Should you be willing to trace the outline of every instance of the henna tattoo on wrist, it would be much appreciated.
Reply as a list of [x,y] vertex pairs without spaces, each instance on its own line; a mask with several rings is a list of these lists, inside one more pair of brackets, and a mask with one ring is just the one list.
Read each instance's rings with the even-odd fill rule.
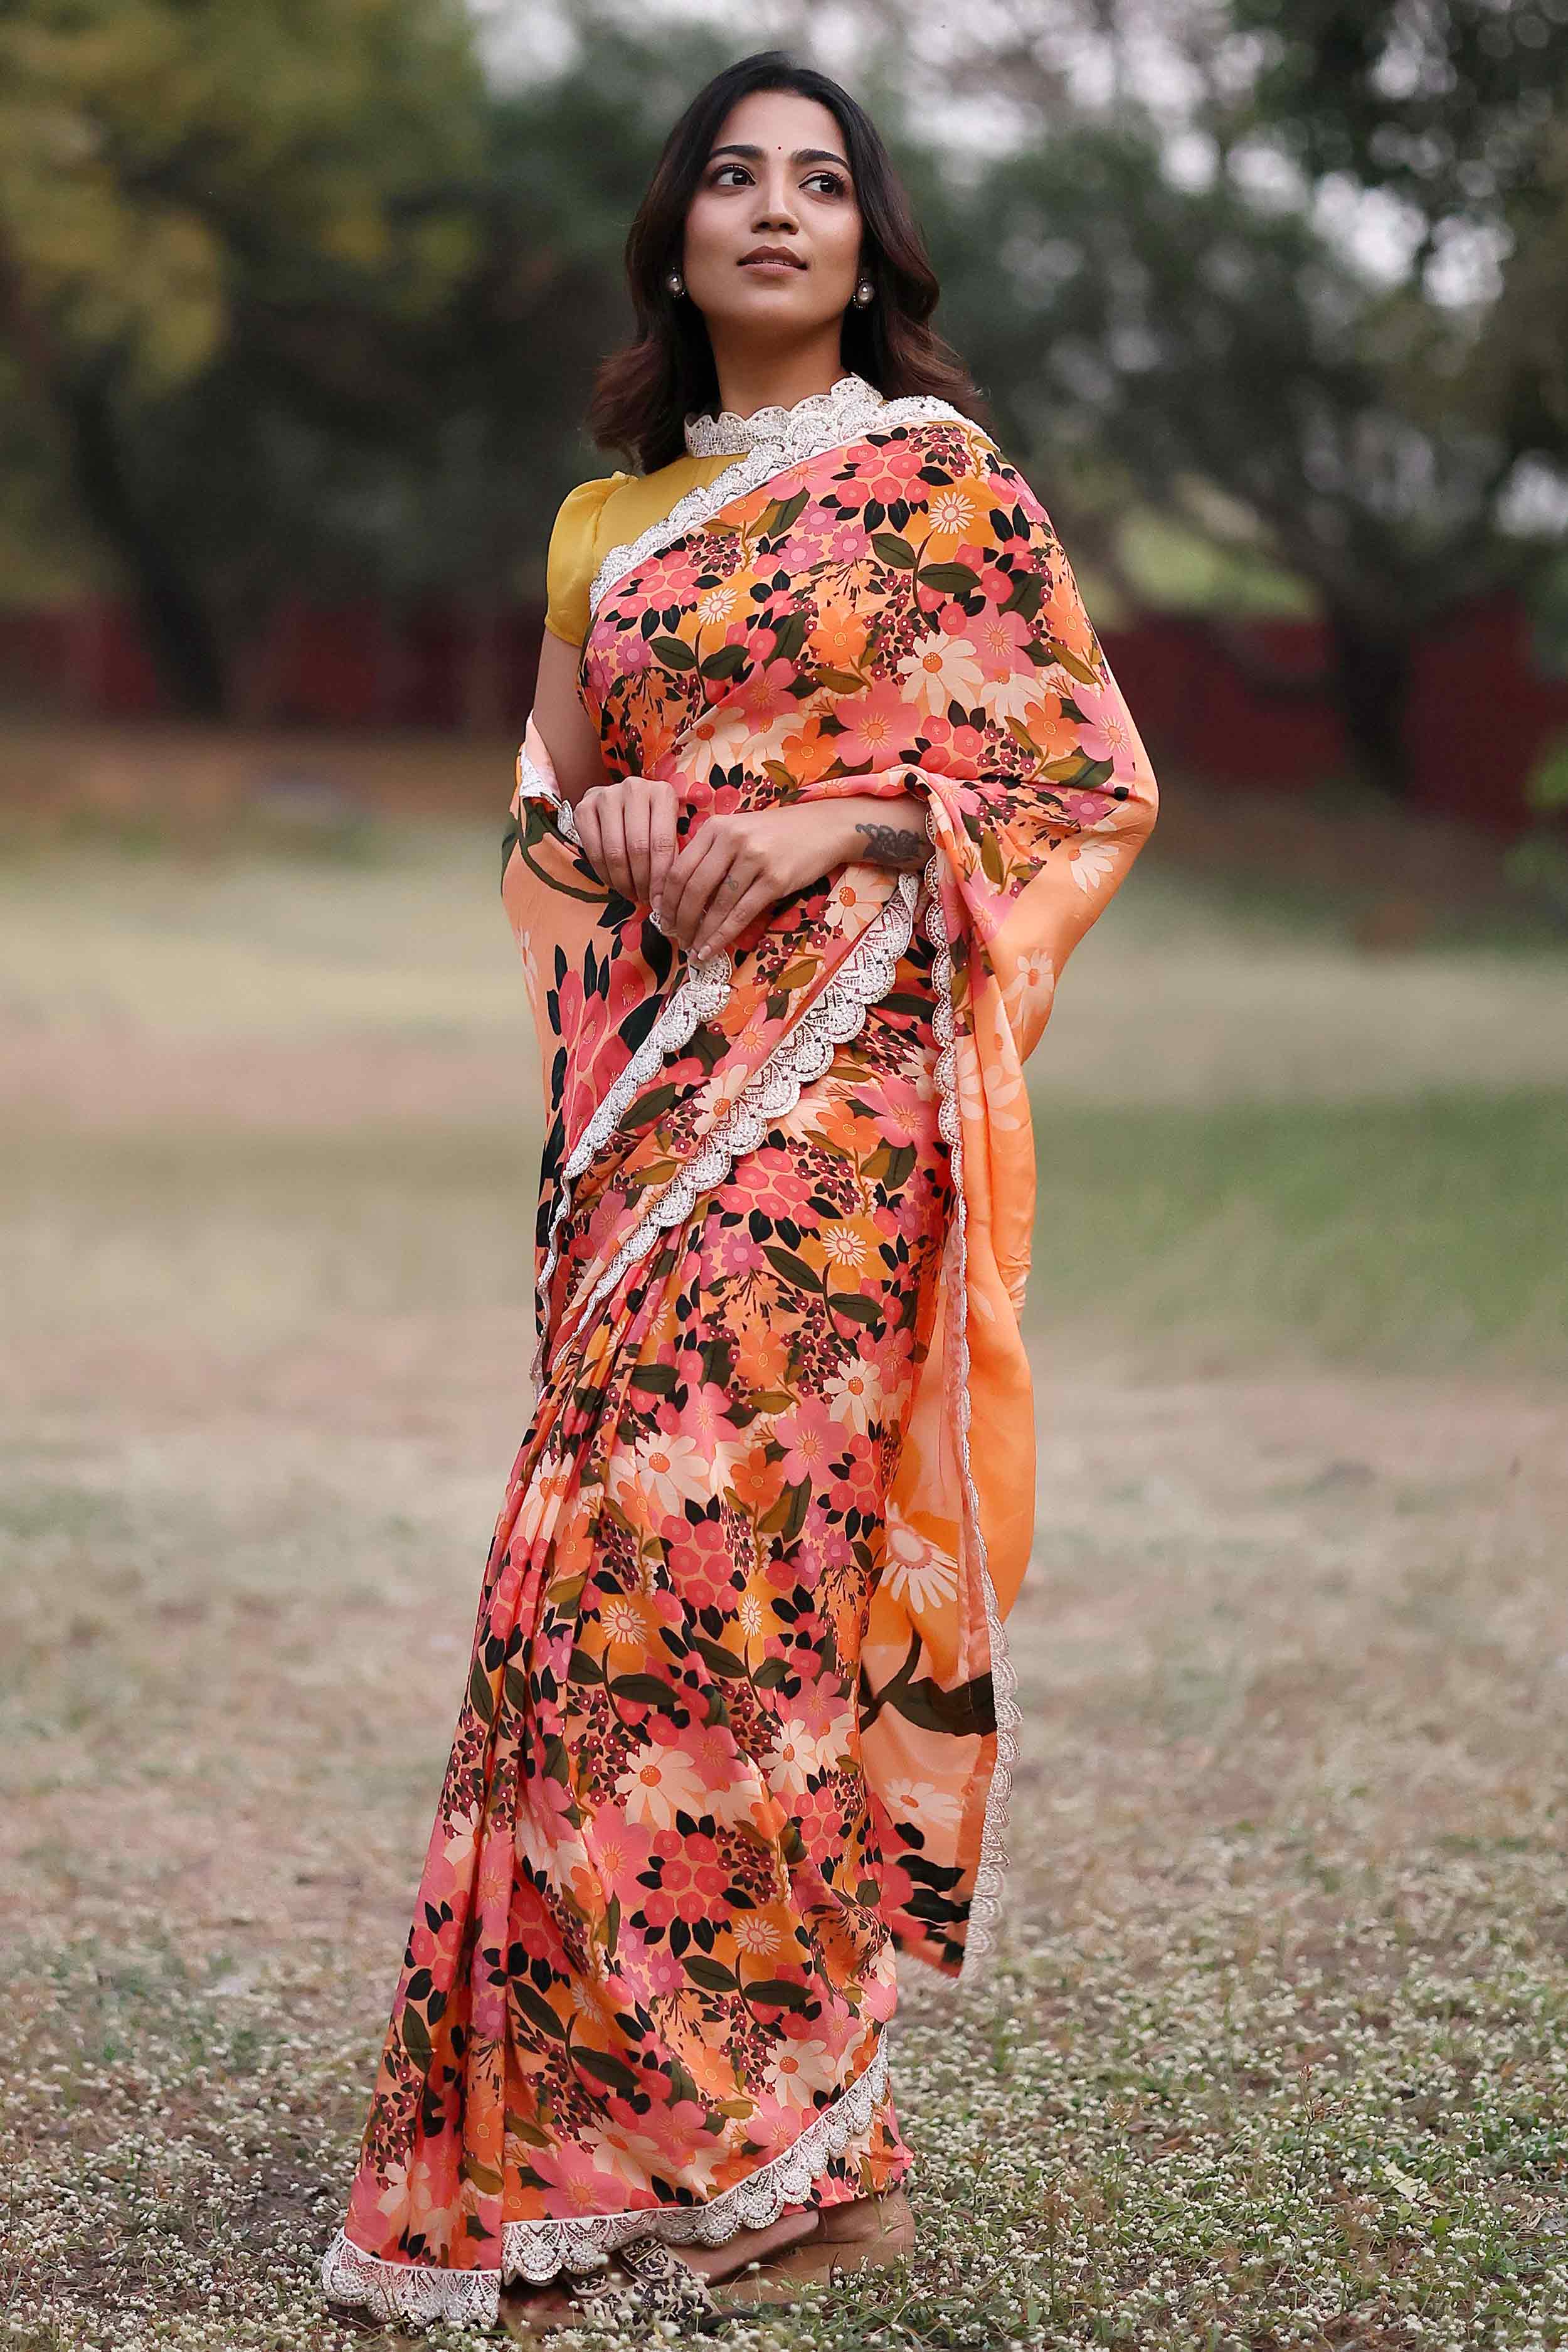
[[861,854],[861,861],[895,871],[909,871],[924,867],[929,852],[924,834],[884,822],[862,822],[854,828],[867,845]]

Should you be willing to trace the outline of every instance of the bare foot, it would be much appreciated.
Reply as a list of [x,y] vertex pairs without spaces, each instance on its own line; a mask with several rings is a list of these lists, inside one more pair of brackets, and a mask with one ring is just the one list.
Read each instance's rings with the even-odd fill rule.
[[675,2252],[711,2284],[730,2276],[753,2261],[766,2259],[817,2231],[821,2217],[814,2206],[796,2214],[785,2215],[765,2228],[742,2230],[736,2236],[715,2246],[694,2244],[677,2246]]
[[862,2250],[880,2260],[894,2262],[913,2252],[915,2241],[915,2220],[906,2192],[898,2187],[879,2195],[868,2195],[821,2210],[818,2239],[846,2250]]
[[809,2242],[779,2252],[758,2271],[732,2277],[719,2290],[716,2300],[724,2306],[769,2303],[786,2305],[798,2300],[800,2284],[811,2281],[830,2284],[835,2274],[894,2263],[913,2252],[915,2240],[914,2216],[904,2190],[897,2189],[823,2209]]

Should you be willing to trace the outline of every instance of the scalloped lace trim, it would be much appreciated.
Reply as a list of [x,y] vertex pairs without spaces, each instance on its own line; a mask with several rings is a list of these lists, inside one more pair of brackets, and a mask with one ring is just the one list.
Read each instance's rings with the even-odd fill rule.
[[721,952],[688,969],[673,994],[667,999],[648,1033],[595,1109],[561,1168],[537,1283],[536,1316],[538,1339],[532,1374],[537,1386],[542,1380],[545,1366],[549,1291],[559,1261],[559,1235],[570,1211],[575,1184],[618,1125],[628,1108],[670,1055],[685,1049],[699,1025],[721,1013],[733,990],[733,966],[728,953]]
[[769,1126],[796,1105],[806,1084],[826,1072],[837,1045],[858,1034],[869,1007],[887,992],[912,937],[919,884],[914,875],[901,875],[896,888],[833,977],[756,1073],[728,1111],[635,1226],[582,1303],[570,1309],[578,1327],[613,1291],[629,1267],[648,1254],[659,1234],[685,1223],[699,1197],[727,1178],[736,1158],[758,1147]]
[[542,772],[520,745],[517,756],[517,788],[521,798],[544,800],[554,811],[559,830],[564,838],[576,845],[580,840],[571,806],[554,782]]
[[[936,848],[925,873],[925,929],[935,950],[934,976],[936,995],[933,1026],[938,1049],[939,1128],[950,1149],[955,1202],[955,1260],[949,1303],[948,1402],[956,1432],[967,1512],[979,1566],[989,1649],[997,1727],[997,1753],[987,1801],[959,1983],[970,1987],[981,1971],[977,1964],[995,1949],[995,1930],[1009,1862],[1005,1841],[1021,1713],[1016,1698],[1018,1681],[989,1570],[972,1468],[970,1371],[967,1278],[967,1210],[963,1184],[963,1133],[957,1090],[950,943],[940,898],[941,859]],[[927,806],[927,835],[937,841],[933,811]]]
[[[756,412],[756,418],[779,418],[779,427],[756,444],[743,444],[744,455],[707,483],[695,485],[636,538],[611,548],[600,563],[589,591],[591,623],[609,586],[653,555],[706,521],[724,506],[795,463],[861,437],[869,431],[889,429],[904,424],[945,421],[959,422],[990,443],[982,427],[962,411],[934,395],[913,394],[886,398],[858,376],[842,377],[829,394],[811,395],[793,407]],[[755,419],[736,419],[737,424],[751,425]]]
[[833,2156],[868,2126],[888,2080],[888,2040],[883,2028],[870,2063],[834,2103],[821,2111],[792,2145],[755,2173],[704,2204],[656,2207],[559,2221],[504,2222],[499,2269],[461,2271],[384,2261],[363,2252],[339,2230],[322,2260],[321,2286],[329,2302],[367,2310],[385,2322],[422,2326],[454,2322],[493,2327],[498,2323],[501,2284],[521,2280],[538,2284],[561,2270],[581,2273],[598,2269],[618,2247],[649,2236],[668,2243],[719,2244],[747,2228],[767,2228],[788,2203],[810,2201],[812,2189]]
[[687,414],[683,435],[688,453],[693,455],[741,454],[786,433],[838,428],[875,412],[884,404],[884,395],[863,377],[850,370],[839,377],[827,391],[806,396],[793,404],[777,404],[761,407],[747,415],[729,410]]

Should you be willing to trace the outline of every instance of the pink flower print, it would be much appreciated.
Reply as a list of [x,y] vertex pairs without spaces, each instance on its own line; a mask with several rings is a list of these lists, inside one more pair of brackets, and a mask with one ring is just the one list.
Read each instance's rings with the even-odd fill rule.
[[573,2215],[588,2216],[606,2210],[606,2199],[613,2196],[616,2184],[613,2176],[601,2169],[593,2151],[568,2137],[552,2147],[528,2148],[528,2167],[556,2191],[562,2209],[557,2218],[569,2219]]
[[[805,1790],[793,1798],[797,1823],[810,1852],[831,1851],[842,1845],[842,1796],[841,1787],[830,1778],[817,1790]],[[810,1746],[821,1758],[819,1771],[831,1776],[838,1769],[837,1756],[826,1754],[821,1740],[810,1735]],[[805,1742],[809,1736],[801,1733],[799,1738]]]
[[844,1443],[827,1489],[828,1504],[835,1520],[841,1523],[850,1510],[858,1508],[871,1516],[876,1515],[880,1491],[865,1435],[857,1433]]
[[859,480],[867,499],[880,501],[885,507],[905,499],[912,506],[923,503],[925,487],[918,478],[927,453],[920,445],[919,436],[906,440],[891,442],[878,448],[873,444],[872,455],[859,467]]
[[743,1222],[734,1226],[721,1228],[711,1241],[711,1255],[715,1271],[720,1276],[734,1278],[759,1272],[766,1265],[761,1245],[752,1235],[747,1223]]
[[1025,651],[1032,636],[1031,625],[1018,612],[1007,613],[988,607],[980,615],[967,622],[967,632],[988,676],[1004,677],[1021,668],[1033,668]]
[[868,767],[879,772],[906,756],[918,725],[917,718],[894,680],[882,679],[862,692],[841,698],[834,706],[834,715],[843,730],[835,739],[838,758],[848,771]]
[[673,1522],[669,1544],[669,1570],[687,1606],[695,1610],[708,1606],[725,1608],[734,1600],[732,1549],[729,1535],[721,1521],[706,1520],[694,1527]]
[[835,566],[850,563],[860,554],[863,544],[863,531],[858,520],[844,520],[824,537],[822,543],[822,555]]
[[673,1831],[660,1833],[653,1842],[662,1860],[662,1879],[665,1890],[687,1898],[684,1906],[687,1916],[697,1916],[711,1909],[729,1881],[729,1874],[715,1840],[703,1832],[688,1838]]
[[[695,1438],[712,1458],[722,1449],[734,1447],[739,1433],[728,1416],[730,1391],[711,1381],[689,1388],[684,1419]],[[760,1245],[755,1243],[744,1223],[735,1230],[745,1234],[749,1247],[760,1255]]]
[[[570,1787],[551,1778],[536,1774],[518,1782],[512,1841],[517,1857],[548,1879],[556,1874],[561,1844],[574,1843],[577,1834],[567,1817],[574,1803]],[[497,1892],[505,1892],[504,1885],[497,1885]]]
[[1122,762],[1131,754],[1132,743],[1131,734],[1118,699],[1099,689],[1078,685],[1074,687],[1073,700],[1082,715],[1079,731],[1079,746],[1092,760]]
[[860,520],[862,510],[874,494],[865,474],[858,472],[834,481],[827,501],[829,511],[840,514],[843,520],[844,536],[851,541],[847,552],[852,553],[863,544],[863,527]]
[[965,563],[977,573],[978,590],[989,606],[1004,605],[1009,601],[1015,587],[1015,575],[1003,568],[997,560],[995,550],[969,544],[956,551],[955,560]]
[[692,600],[702,564],[689,549],[669,549],[657,555],[644,578],[643,603],[655,608],[667,604],[686,604]]
[[596,1866],[607,1895],[619,1895],[623,1908],[634,1907],[637,1874],[648,1866],[653,1833],[646,1822],[633,1821],[613,1808],[602,1807],[584,1831],[584,1846]]
[[794,1411],[779,1418],[774,1424],[775,1438],[786,1447],[785,1458],[779,1466],[785,1484],[792,1486],[808,1479],[814,1488],[825,1481],[829,1464],[843,1447],[841,1436],[825,1402],[816,1398],[803,1399]]
[[663,1944],[645,1948],[636,1962],[623,1970],[630,1978],[634,1972],[645,1982],[648,1998],[670,1997],[686,1990],[688,1982],[679,1959]]
[[979,761],[984,748],[985,738],[981,730],[967,723],[954,723],[945,715],[933,715],[924,722],[922,734],[929,747],[923,762],[936,773],[946,773],[956,761],[964,766],[972,766]]
[[633,677],[652,667],[656,659],[649,639],[637,630],[627,630],[619,634],[612,642],[606,664],[612,680]]
[[[676,2162],[676,2151],[649,2127],[666,2122],[666,2113],[656,2105],[636,2119],[643,2129],[632,2129],[630,2123],[600,2126],[591,2136],[601,2160],[629,2185],[645,2193],[652,2175],[667,2173]],[[724,2151],[718,2139],[695,2128],[701,2113],[688,2106],[685,2112],[696,2117],[678,2144],[678,2166],[681,2180],[701,2197],[711,2189]]]

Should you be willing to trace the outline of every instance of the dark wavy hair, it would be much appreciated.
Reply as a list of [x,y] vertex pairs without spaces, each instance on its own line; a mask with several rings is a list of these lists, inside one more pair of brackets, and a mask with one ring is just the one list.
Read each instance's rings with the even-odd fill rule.
[[684,453],[685,414],[718,409],[717,374],[705,320],[690,299],[672,297],[664,280],[681,256],[686,215],[719,131],[736,102],[755,90],[789,90],[820,102],[834,115],[842,134],[863,224],[861,272],[876,289],[869,307],[847,306],[841,329],[841,361],[890,397],[915,394],[939,396],[990,429],[985,404],[962,359],[928,324],[938,299],[939,285],[907,196],[881,137],[863,109],[834,80],[776,48],[754,53],[716,73],[688,104],[670,132],[625,242],[624,259],[637,324],[635,339],[599,363],[587,417],[588,430],[599,446],[631,454],[645,474]]

